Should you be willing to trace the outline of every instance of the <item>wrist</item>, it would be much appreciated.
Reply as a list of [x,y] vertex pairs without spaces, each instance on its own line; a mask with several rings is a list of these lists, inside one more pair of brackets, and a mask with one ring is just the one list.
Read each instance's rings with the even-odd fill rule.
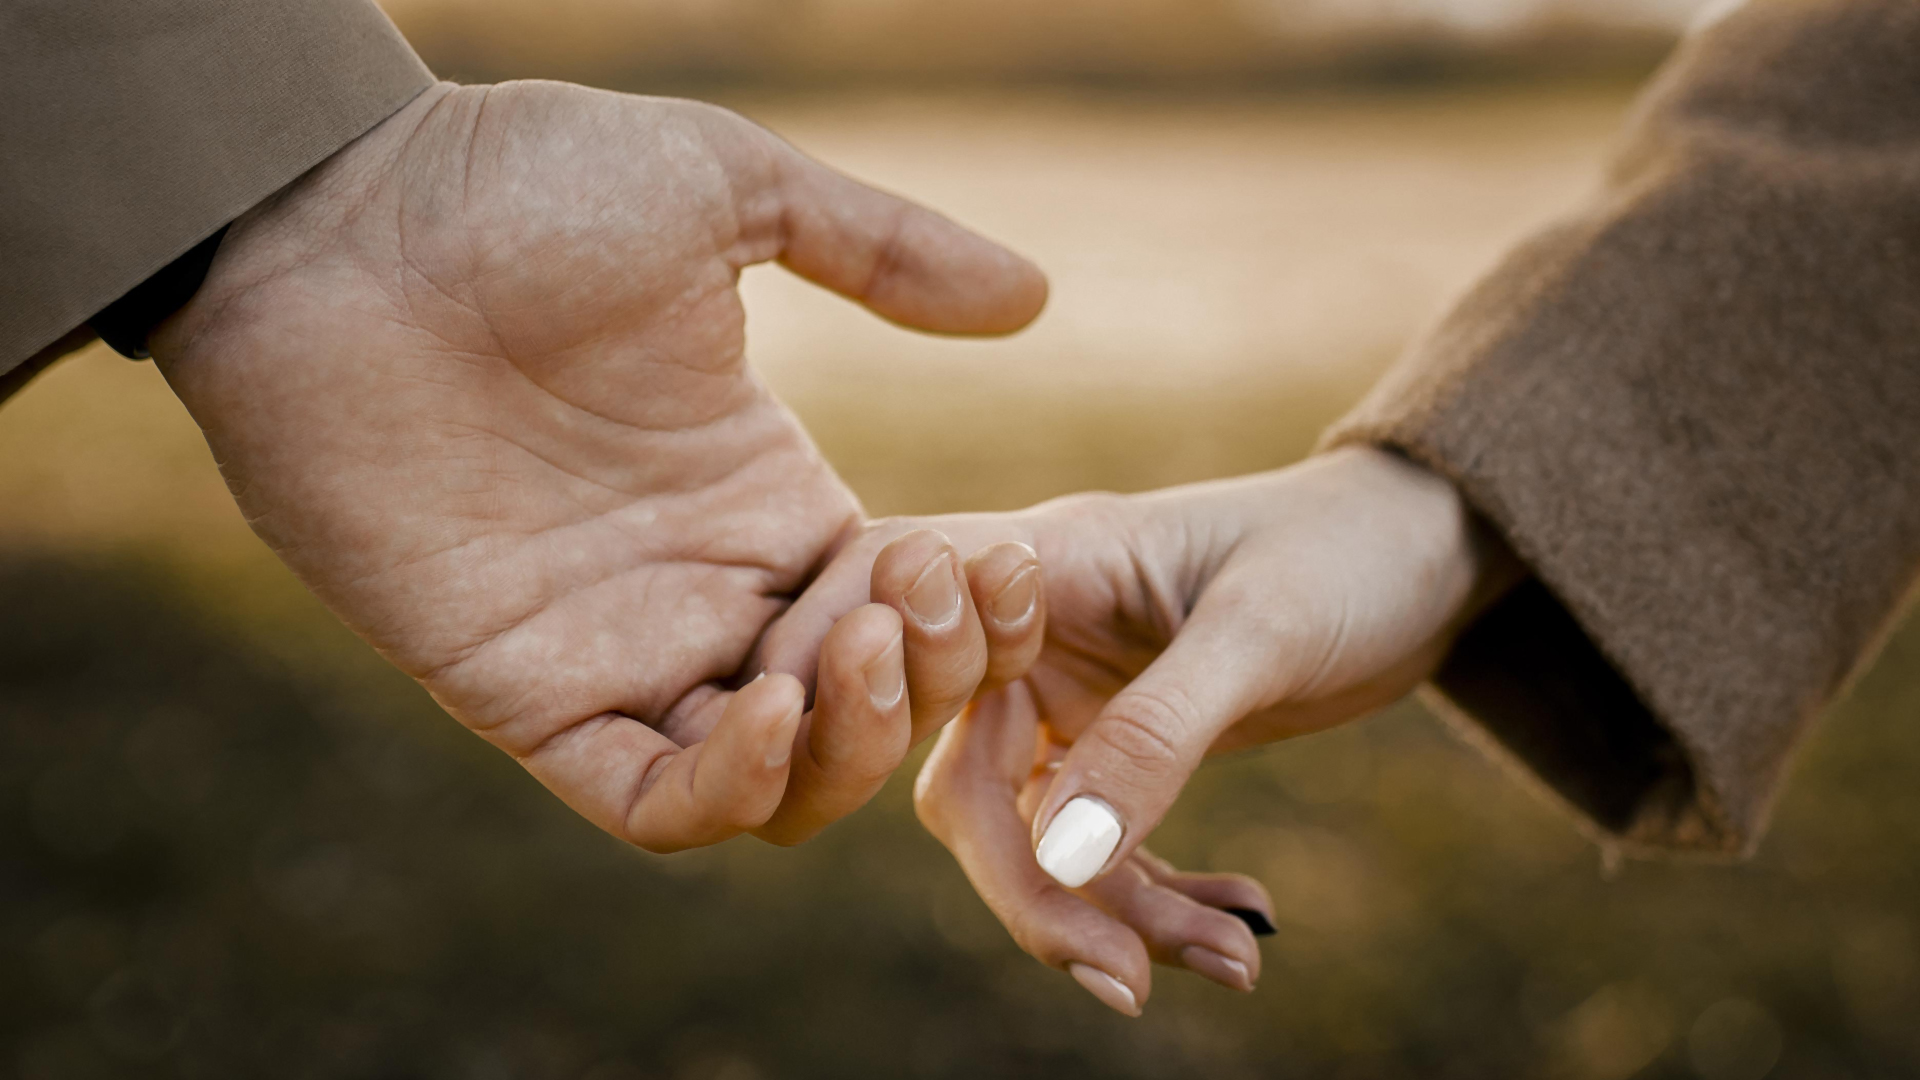
[[157,325],[186,306],[202,285],[230,224],[225,224],[137,286],[97,313],[89,321],[89,326],[100,339],[116,352],[130,359],[149,359],[148,340]]
[[1479,513],[1450,479],[1397,450],[1375,447],[1350,447],[1333,453],[1352,456],[1356,466],[1376,477],[1376,490],[1405,520],[1432,564],[1440,569],[1441,579],[1465,584],[1451,591],[1456,598],[1447,622],[1455,632],[1476,618],[1529,575],[1527,569],[1492,522]]
[[1351,444],[1331,450],[1271,476],[1284,487],[1286,515],[1308,525],[1308,536],[1294,540],[1295,558],[1312,551],[1346,580],[1346,587],[1390,615],[1397,633],[1419,641],[1448,640],[1525,577],[1525,570],[1492,525],[1482,518],[1450,479],[1392,448]]
[[1470,517],[1475,587],[1456,618],[1456,627],[1462,627],[1471,622],[1531,575],[1531,571],[1507,542],[1495,525],[1468,505],[1466,511]]
[[443,82],[428,88],[383,121],[337,150],[333,155],[259,203],[227,225],[193,293],[171,313],[152,326],[147,345],[162,368],[188,351],[199,336],[218,327],[221,315],[234,309],[233,300],[255,287],[305,263],[340,234],[363,211],[378,180],[398,157],[439,102],[455,90],[454,84]]

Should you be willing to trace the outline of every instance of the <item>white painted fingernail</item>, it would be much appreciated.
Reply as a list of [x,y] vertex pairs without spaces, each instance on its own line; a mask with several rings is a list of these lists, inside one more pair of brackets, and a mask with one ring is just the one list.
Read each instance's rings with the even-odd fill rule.
[[1138,1017],[1141,1012],[1134,994],[1126,985],[1105,972],[1086,964],[1074,962],[1069,964],[1067,970],[1082,986],[1108,1006],[1130,1017]]
[[1105,804],[1091,797],[1081,796],[1070,801],[1056,814],[1039,843],[1036,854],[1040,866],[1059,883],[1069,888],[1077,888],[1092,879],[1105,864],[1119,842],[1123,830],[1117,815]]

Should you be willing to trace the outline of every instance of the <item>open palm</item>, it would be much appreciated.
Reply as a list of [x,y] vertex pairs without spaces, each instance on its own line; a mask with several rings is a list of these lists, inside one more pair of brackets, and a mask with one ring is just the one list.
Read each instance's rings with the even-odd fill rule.
[[[739,270],[772,258],[907,325],[952,332],[1012,331],[1038,312],[1045,284],[1028,264],[932,214],[832,174],[746,121],[713,107],[532,83],[435,89],[234,227],[202,293],[154,338],[167,377],[200,424],[251,525],[346,622],[431,691],[454,716],[512,754],[591,821],[641,845],[664,849],[711,841],[761,823],[779,800],[803,691],[791,679],[769,679],[735,695],[761,631],[860,520],[860,506],[745,362]],[[843,639],[847,664],[864,664],[887,643],[887,629],[872,621]]]

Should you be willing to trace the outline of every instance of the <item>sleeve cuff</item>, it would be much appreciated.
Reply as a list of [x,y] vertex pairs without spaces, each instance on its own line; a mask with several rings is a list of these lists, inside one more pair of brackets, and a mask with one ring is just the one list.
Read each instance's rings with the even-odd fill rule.
[[434,79],[373,0],[304,0],[300,3],[255,3],[248,0],[170,0],[165,5],[81,2],[32,6],[32,15],[0,13],[0,104],[8,159],[23,167],[0,171],[0,231],[11,272],[0,276],[0,375],[33,357],[254,206],[398,110]]
[[1758,840],[1796,748],[1817,716],[1876,651],[1920,578],[1920,463],[1912,428],[1920,409],[1920,191],[1920,115],[1903,105],[1920,79],[1920,7],[1901,0],[1814,0],[1793,4],[1750,4],[1685,43],[1642,102],[1604,191],[1582,213],[1515,250],[1331,432],[1328,442],[1390,446],[1448,478],[1530,569],[1535,580],[1484,615],[1459,641],[1435,683],[1454,711],[1609,840],[1633,848],[1743,854]]

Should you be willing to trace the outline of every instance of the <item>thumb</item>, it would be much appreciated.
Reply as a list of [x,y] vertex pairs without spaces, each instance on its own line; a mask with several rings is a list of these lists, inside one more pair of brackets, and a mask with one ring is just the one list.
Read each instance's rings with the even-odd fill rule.
[[771,257],[805,278],[856,301],[885,318],[918,329],[942,333],[979,334],[1011,333],[1029,324],[1047,301],[1047,279],[1033,263],[925,208],[857,182],[820,164],[765,130],[756,127],[751,151],[728,155],[746,236],[768,242],[748,244],[757,261]]
[[1264,704],[1275,681],[1271,620],[1249,616],[1246,601],[1214,589],[1206,595],[1168,648],[1143,673],[1111,700],[1068,750],[1034,818],[1035,855],[1042,868],[1063,885],[1076,889],[1121,863],[1158,824],[1216,738],[1239,719]]

